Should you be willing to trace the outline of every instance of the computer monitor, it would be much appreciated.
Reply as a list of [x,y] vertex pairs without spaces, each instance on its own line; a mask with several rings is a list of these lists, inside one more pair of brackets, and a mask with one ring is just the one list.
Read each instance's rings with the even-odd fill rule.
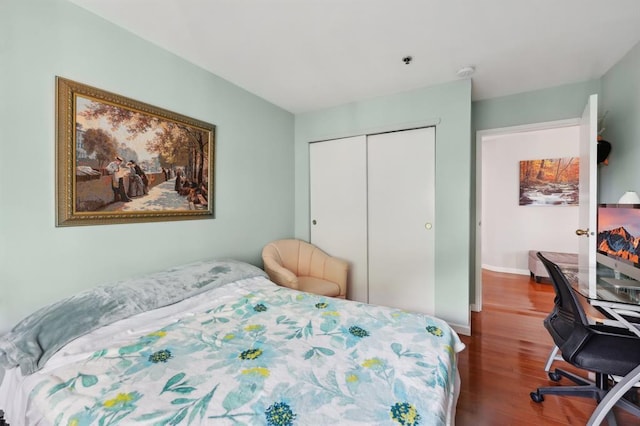
[[596,261],[634,280],[640,281],[640,204],[602,204],[598,206],[597,223],[597,246]]

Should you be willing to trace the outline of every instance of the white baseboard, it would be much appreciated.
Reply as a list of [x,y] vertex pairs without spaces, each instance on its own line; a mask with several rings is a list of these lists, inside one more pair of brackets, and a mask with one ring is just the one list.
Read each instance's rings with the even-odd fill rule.
[[471,326],[469,325],[465,326],[456,324],[449,323],[449,324],[454,331],[456,331],[456,333],[468,336],[471,336]]
[[491,271],[505,273],[509,273],[523,275],[530,275],[530,271],[527,269],[521,269],[509,268],[494,266],[492,265],[482,264],[482,268]]

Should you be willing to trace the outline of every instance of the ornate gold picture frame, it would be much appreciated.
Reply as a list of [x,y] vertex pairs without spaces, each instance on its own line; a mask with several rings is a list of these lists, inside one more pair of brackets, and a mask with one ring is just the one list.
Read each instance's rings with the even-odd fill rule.
[[215,132],[214,125],[60,77],[56,77],[57,98],[56,121],[56,154],[57,226],[70,226],[203,219],[214,218]]

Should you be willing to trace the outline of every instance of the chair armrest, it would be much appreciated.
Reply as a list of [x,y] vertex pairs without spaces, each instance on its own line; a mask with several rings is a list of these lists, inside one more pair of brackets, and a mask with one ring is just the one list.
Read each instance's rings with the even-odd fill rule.
[[263,259],[265,272],[267,273],[271,281],[275,282],[276,284],[294,289],[298,289],[299,285],[297,276],[292,272],[279,264],[275,260],[268,258]]
[[347,290],[348,262],[338,258],[328,256],[326,260],[323,277],[325,279],[335,283],[340,287],[340,293],[338,297],[345,298],[346,296]]

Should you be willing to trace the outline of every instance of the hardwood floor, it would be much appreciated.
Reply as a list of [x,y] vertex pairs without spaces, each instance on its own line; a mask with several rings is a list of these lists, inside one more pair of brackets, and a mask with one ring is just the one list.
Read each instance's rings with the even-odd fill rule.
[[[596,406],[594,399],[547,395],[543,403],[534,403],[528,394],[538,387],[555,385],[544,371],[545,362],[553,345],[552,341],[543,325],[543,320],[553,307],[554,292],[550,284],[538,284],[527,276],[483,271],[483,310],[479,313],[472,313],[472,336],[460,336],[467,347],[459,356],[459,364],[462,386],[457,408],[456,426],[557,425],[585,425]],[[615,408],[619,426],[640,425],[640,419]],[[561,360],[553,365],[571,370],[570,366]],[[566,378],[557,384],[570,384]]]

